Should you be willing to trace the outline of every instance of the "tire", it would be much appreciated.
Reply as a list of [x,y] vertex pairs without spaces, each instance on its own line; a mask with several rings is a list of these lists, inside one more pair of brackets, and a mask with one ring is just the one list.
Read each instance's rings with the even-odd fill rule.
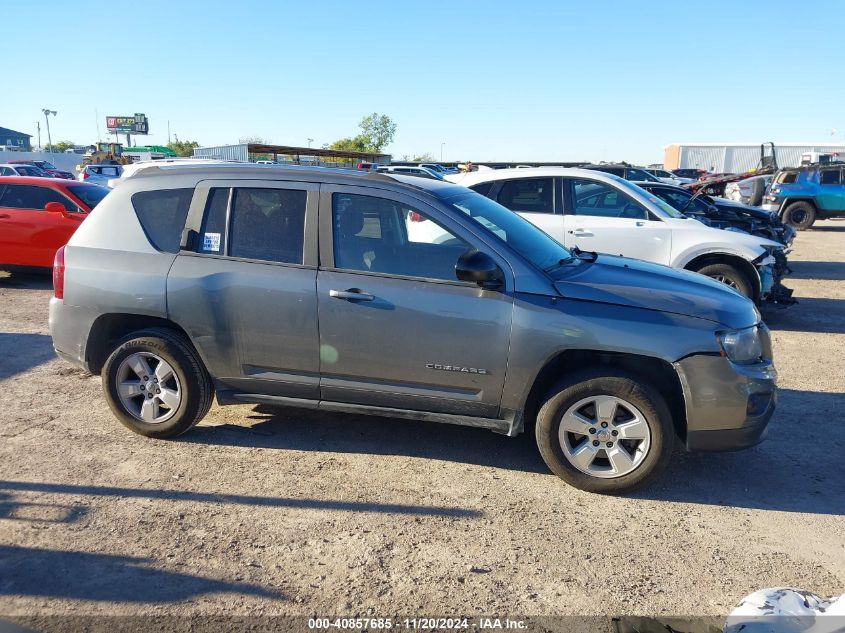
[[751,184],[751,192],[749,196],[748,204],[752,206],[759,206],[762,202],[766,187],[765,180],[761,177],[760,177],[753,180]]
[[[568,376],[551,389],[539,411],[535,428],[536,441],[541,455],[551,471],[568,484],[582,490],[604,494],[617,494],[629,492],[652,481],[667,464],[673,450],[674,430],[671,415],[664,399],[654,387],[631,374],[608,367],[589,370]],[[614,417],[595,415],[598,408],[594,402],[615,403]],[[618,439],[610,433],[614,432],[647,435],[647,439]],[[644,423],[645,429],[637,422],[635,432],[621,430],[626,418]],[[577,466],[572,455],[581,450],[591,462]],[[569,433],[564,425],[570,419],[578,429],[586,428],[587,432]],[[602,426],[601,417],[608,420],[606,428]],[[623,450],[628,457],[628,461],[621,459]],[[591,419],[596,422],[588,424],[582,421]],[[573,418],[573,410],[582,417]]]
[[727,285],[746,297],[753,301],[755,297],[754,289],[752,283],[744,272],[731,264],[723,263],[717,263],[704,266],[694,271]]
[[816,218],[816,209],[811,203],[804,201],[798,201],[788,205],[782,213],[782,221],[786,224],[798,230],[805,230],[810,228],[813,224]]
[[147,437],[163,439],[178,436],[195,426],[207,413],[212,403],[214,389],[210,378],[196,352],[183,336],[171,330],[152,328],[132,333],[124,338],[109,356],[102,370],[103,389],[110,408],[121,423],[132,431]]

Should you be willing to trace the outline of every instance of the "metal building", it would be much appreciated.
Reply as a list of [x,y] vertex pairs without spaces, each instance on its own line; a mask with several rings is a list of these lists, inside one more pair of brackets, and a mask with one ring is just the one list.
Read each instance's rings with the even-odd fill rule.
[[[718,173],[740,173],[757,168],[760,161],[760,143],[676,143],[664,147],[664,169],[689,168],[697,168]],[[791,167],[800,165],[801,155],[806,152],[837,153],[845,158],[845,144],[819,142],[797,143],[784,143],[774,142],[777,162],[780,167]]]
[[390,165],[391,156],[387,154],[343,151],[302,147],[261,144],[246,143],[242,144],[195,148],[193,152],[194,157],[208,158],[244,162],[254,162],[258,160],[271,160],[277,162],[289,164],[331,166],[353,166],[359,162],[369,162],[382,165]]

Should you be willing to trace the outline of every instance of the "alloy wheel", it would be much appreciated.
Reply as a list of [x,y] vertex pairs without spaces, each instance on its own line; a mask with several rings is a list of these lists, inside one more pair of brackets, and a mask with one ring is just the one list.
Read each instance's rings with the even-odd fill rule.
[[122,361],[116,373],[116,390],[122,405],[127,412],[138,420],[150,424],[159,424],[166,421],[175,414],[182,399],[182,390],[177,376],[171,365],[159,356],[148,352],[135,352]]
[[651,431],[644,415],[632,404],[624,399],[608,395],[598,395],[582,399],[568,408],[561,418],[558,434],[559,442],[564,455],[570,463],[583,473],[600,478],[614,478],[623,476],[633,471],[643,462],[651,446]]

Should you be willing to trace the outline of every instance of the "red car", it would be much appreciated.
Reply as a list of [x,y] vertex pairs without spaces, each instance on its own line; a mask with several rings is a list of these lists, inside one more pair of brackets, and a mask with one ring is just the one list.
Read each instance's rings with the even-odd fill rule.
[[26,164],[35,166],[46,172],[51,176],[57,178],[61,178],[71,180],[75,180],[75,177],[73,173],[59,169],[54,165],[48,161],[40,160],[10,160],[7,164]]
[[65,244],[91,210],[109,193],[109,189],[97,185],[60,179],[27,177],[0,177],[0,268],[46,268],[52,266],[55,252]]

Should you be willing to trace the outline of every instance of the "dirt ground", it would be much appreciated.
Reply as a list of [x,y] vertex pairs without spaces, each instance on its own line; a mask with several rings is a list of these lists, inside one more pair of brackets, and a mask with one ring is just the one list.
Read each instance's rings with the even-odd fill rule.
[[603,497],[573,490],[547,472],[528,434],[513,439],[476,429],[312,412],[274,411],[248,406],[214,407],[202,425],[177,441],[154,441],[132,434],[116,422],[102,397],[100,381],[54,358],[47,327],[49,278],[0,274],[0,617],[42,614],[308,615],[599,614],[725,614],[742,597],[762,587],[793,585],[830,597],[845,590],[845,222],[821,222],[815,230],[799,234],[791,259],[798,306],[763,314],[773,331],[781,387],[780,404],[766,441],[752,450],[723,454],[677,454],[666,476],[651,488],[626,498]]

